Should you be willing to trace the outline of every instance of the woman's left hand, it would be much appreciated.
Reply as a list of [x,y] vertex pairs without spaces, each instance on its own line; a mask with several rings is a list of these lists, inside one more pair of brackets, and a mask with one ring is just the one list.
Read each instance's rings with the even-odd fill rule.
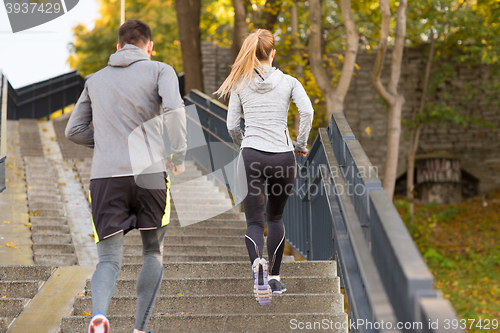
[[298,152],[295,148],[294,152],[296,156],[307,156],[308,151],[307,147],[305,152],[299,151]]

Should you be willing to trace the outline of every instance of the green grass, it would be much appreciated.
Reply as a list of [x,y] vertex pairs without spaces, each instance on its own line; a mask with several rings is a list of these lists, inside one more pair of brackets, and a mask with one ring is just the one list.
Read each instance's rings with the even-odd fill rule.
[[[457,205],[416,204],[414,224],[410,224],[410,217],[408,213],[409,204],[403,199],[396,199],[395,203],[421,253],[426,261],[435,278],[435,285],[452,304],[461,319],[481,319],[483,324],[486,319],[492,320],[497,319],[500,326],[500,190],[488,195],[486,199],[487,207],[479,196]],[[467,325],[467,332],[483,332],[500,333],[500,327],[493,330],[490,323],[490,329],[475,327],[469,328],[470,321]]]

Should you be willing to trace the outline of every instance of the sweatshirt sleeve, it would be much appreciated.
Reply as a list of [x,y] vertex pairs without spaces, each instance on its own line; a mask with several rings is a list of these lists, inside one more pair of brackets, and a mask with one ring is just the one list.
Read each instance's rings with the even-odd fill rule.
[[88,82],[87,80],[83,91],[72,112],[66,127],[65,132],[66,138],[78,144],[86,146],[90,148],[94,148],[94,131],[88,126],[92,120],[92,111],[91,100],[88,91]]
[[158,93],[162,100],[161,108],[164,118],[164,122],[171,145],[171,150],[173,154],[172,161],[176,166],[182,164],[185,158],[187,147],[186,116],[185,111],[184,102],[180,94],[178,79],[174,69],[170,66],[162,66],[159,76],[158,83]]
[[234,88],[231,92],[229,101],[228,105],[227,126],[229,134],[233,140],[234,143],[239,147],[240,147],[244,137],[240,125],[243,112],[240,98],[237,92],[236,92]]
[[309,135],[312,125],[314,110],[311,102],[301,83],[295,78],[293,78],[292,94],[292,99],[298,108],[300,119],[299,133],[297,137],[297,142],[295,148],[297,151],[306,152],[306,146]]

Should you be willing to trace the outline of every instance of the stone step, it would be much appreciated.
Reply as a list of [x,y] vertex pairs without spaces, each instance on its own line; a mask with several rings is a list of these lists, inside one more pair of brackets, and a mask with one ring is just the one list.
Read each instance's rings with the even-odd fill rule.
[[172,198],[177,200],[178,199],[224,199],[226,198],[224,193],[216,191],[215,193],[214,191],[207,193],[199,192],[177,191],[175,189],[171,189]]
[[39,184],[36,184],[32,185],[27,185],[27,189],[30,190],[32,189],[36,191],[44,191],[50,193],[50,194],[55,195],[59,194],[59,190],[57,184],[47,184],[43,185]]
[[[206,262],[199,262],[165,263],[163,276],[165,279],[186,278],[197,277],[195,278],[239,277],[248,278],[250,275],[249,271],[250,263],[247,255],[246,257],[247,262],[218,262],[214,263]],[[292,262],[282,262],[280,273],[285,277],[308,277],[312,276],[329,277],[331,278],[336,277],[336,261],[292,261]],[[119,279],[136,279],[143,264],[128,264],[122,266]]]
[[0,281],[0,293],[1,297],[7,296],[13,298],[33,298],[38,290],[40,289],[44,282],[45,281],[21,281]]
[[49,176],[41,177],[35,177],[28,175],[26,179],[27,186],[31,186],[40,185],[45,186],[52,185],[56,185],[57,187],[57,182],[56,178],[52,176],[48,177]]
[[[242,271],[246,273],[246,277],[220,277],[192,278],[188,271],[184,278],[163,279],[158,295],[167,295],[174,296],[179,294],[186,295],[253,295],[253,282],[251,276],[251,265],[247,262],[246,268]],[[286,285],[288,293],[301,294],[307,293],[311,294],[334,294],[340,292],[340,282],[339,278],[332,278],[312,276],[308,277],[290,277],[282,273],[282,281]],[[120,279],[117,282],[116,289],[113,295],[117,297],[122,296],[136,296],[136,279]],[[90,279],[85,288],[86,295],[91,296]]]
[[[172,244],[195,245],[239,245],[244,244],[244,236],[202,236],[172,236],[167,233],[164,238],[164,245]],[[142,245],[142,239],[140,235],[127,235],[124,239],[124,245]]]
[[172,190],[170,191],[193,193],[191,192],[200,193],[198,192],[207,193],[218,193],[220,189],[212,184],[211,184],[195,186],[191,186],[186,183],[182,183],[180,184],[172,185],[170,189]]
[[176,178],[177,179],[172,179],[172,187],[186,186],[187,187],[197,187],[214,186],[213,182],[206,179],[186,179],[184,180]]
[[[271,304],[265,307],[258,304],[253,295],[222,295],[158,296],[152,313],[164,312],[165,313],[188,312],[195,314],[211,314],[278,313],[313,313],[317,312],[324,313],[338,313],[343,311],[343,298],[342,294],[297,294],[285,293],[285,294],[273,297]],[[107,315],[130,315],[135,314],[137,303],[137,298],[132,296],[124,296],[122,297],[113,297],[109,305]],[[92,306],[92,299],[89,297],[76,297],[74,307],[74,316],[87,312],[91,312]]]
[[[242,255],[247,254],[247,249],[243,242],[243,245],[204,245],[164,244],[164,252],[173,255],[181,254],[198,255],[219,255],[223,254],[232,255]],[[39,246],[46,246],[34,244],[34,249],[35,253],[48,253],[44,251],[55,251],[51,253],[69,253],[69,245],[47,245],[47,248],[39,248]],[[128,245],[124,247],[124,254],[128,255],[141,254],[142,252],[142,245]],[[267,253],[266,247],[264,245],[264,252]]]
[[53,202],[61,202],[62,199],[60,195],[50,195],[40,192],[41,193],[32,194],[34,193],[28,194],[28,200],[30,203],[41,202],[48,202],[46,201]]
[[227,198],[221,198],[219,199],[207,197],[208,198],[191,198],[187,197],[183,198],[180,198],[176,196],[174,200],[171,196],[171,203],[176,207],[180,205],[185,206],[189,205],[196,206],[196,209],[204,209],[204,206],[223,206],[231,208],[231,200]]
[[[244,219],[240,220],[232,219],[211,219],[198,222],[197,220],[182,220],[187,225],[186,227],[196,227],[225,228],[246,228],[247,225]],[[171,217],[170,221],[169,226],[176,227],[180,227],[180,223],[177,218]]]
[[[174,226],[169,224],[166,235],[173,236],[239,236],[244,237],[246,231],[246,227],[239,228],[221,227],[198,227],[198,224],[195,224],[194,227],[190,226],[184,227]],[[129,235],[140,236],[139,231],[135,230],[128,233],[127,236]]]
[[0,281],[11,280],[47,280],[55,269],[55,267],[44,266],[28,265],[13,265],[15,266],[9,265],[11,266],[0,266]]
[[0,333],[4,333],[7,332],[8,328],[10,324],[14,319],[15,318],[12,318],[0,317]]
[[28,188],[27,190],[28,198],[42,198],[56,196],[56,197],[60,197],[60,193],[58,188],[53,188],[49,190],[41,190],[33,189]]
[[[224,262],[228,261],[233,262],[249,262],[249,258],[248,254],[242,255],[228,254],[230,255],[200,255],[180,254],[164,253],[163,260],[165,262]],[[142,264],[143,261],[142,254],[139,253],[130,255],[125,254],[123,258],[123,264]]]
[[32,222],[32,228],[34,225],[41,226],[60,226],[67,225],[67,221],[65,217],[53,217],[35,216],[31,216],[30,219],[31,224]]
[[33,250],[35,254],[70,254],[75,253],[74,245],[66,244],[51,243],[47,244],[33,244]]
[[33,234],[32,237],[33,243],[38,244],[70,244],[72,243],[72,239],[70,234],[52,234],[49,233],[45,234]]
[[31,211],[42,210],[62,210],[64,205],[60,202],[39,201],[34,202],[30,201],[29,201],[28,206]]
[[68,266],[77,265],[78,261],[77,260],[76,254],[72,253],[66,254],[60,254],[56,253],[52,254],[48,254],[34,253],[34,261],[36,265],[60,266]]
[[188,216],[193,216],[193,214],[210,214],[214,215],[213,217],[217,216],[221,214],[238,214],[234,209],[233,205],[211,205],[187,204],[183,204],[176,202],[171,212],[174,213],[182,212],[182,217],[186,216],[185,214],[189,214]]
[[36,216],[39,217],[45,217],[50,218],[55,217],[53,218],[60,217],[64,217],[64,211],[61,209],[30,209],[31,213],[36,214],[34,213],[38,212]]
[[[229,211],[220,213],[214,216],[213,217],[213,212],[205,212],[198,210],[194,211],[182,211],[182,217],[183,221],[189,222],[189,220],[201,221],[228,220],[245,220],[245,213],[236,213]],[[171,211],[171,219],[178,219],[178,214],[176,210]]]
[[51,235],[62,235],[69,234],[70,232],[69,227],[66,225],[46,225],[32,224],[31,229],[33,235],[44,235],[42,234]]
[[16,317],[21,313],[25,306],[29,301],[31,299],[27,298],[0,298],[0,317]]
[[[342,325],[348,328],[347,313],[334,314],[330,313],[269,313],[218,315],[220,314],[209,315],[164,313],[164,315],[152,315],[147,329],[153,332],[183,332],[196,333],[219,332],[274,332],[278,333],[298,330],[298,323],[324,323],[323,330],[339,333],[348,333],[347,329],[341,329]],[[61,327],[63,333],[80,333],[85,331],[91,318],[88,316],[71,316],[63,318]],[[122,316],[109,316],[110,328],[113,333],[129,333],[134,326],[135,320],[134,315]],[[335,329],[336,325],[339,329]]]

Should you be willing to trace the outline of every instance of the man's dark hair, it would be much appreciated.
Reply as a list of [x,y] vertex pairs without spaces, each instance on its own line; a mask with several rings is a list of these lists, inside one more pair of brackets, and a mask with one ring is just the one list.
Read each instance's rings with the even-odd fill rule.
[[139,47],[142,47],[149,42],[152,38],[152,33],[151,29],[148,24],[147,24],[142,21],[130,19],[122,25],[119,29],[118,33],[120,46],[122,47],[126,44],[132,44]]

